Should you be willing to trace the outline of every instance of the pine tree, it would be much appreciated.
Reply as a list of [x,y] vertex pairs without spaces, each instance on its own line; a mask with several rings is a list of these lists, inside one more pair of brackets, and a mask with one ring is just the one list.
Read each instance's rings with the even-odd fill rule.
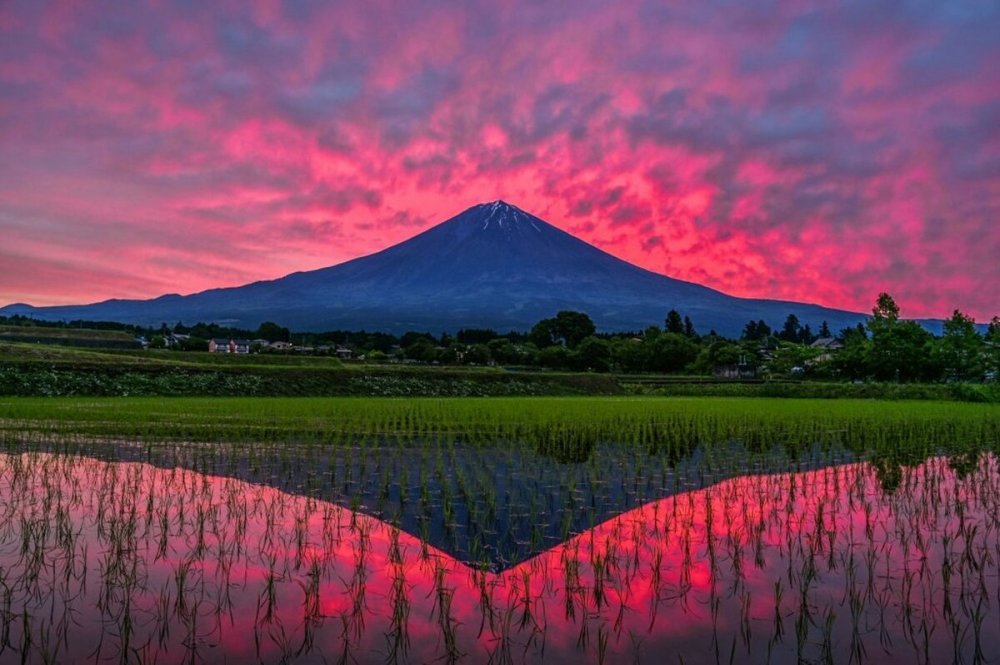
[[677,311],[673,309],[669,311],[665,321],[665,328],[668,333],[684,334],[684,329],[682,319],[680,315]]
[[692,338],[698,337],[696,331],[691,320],[688,316],[684,316],[684,333],[687,337]]
[[782,330],[778,335],[779,338],[785,341],[794,342],[800,341],[800,324],[796,314],[789,314],[785,322]]

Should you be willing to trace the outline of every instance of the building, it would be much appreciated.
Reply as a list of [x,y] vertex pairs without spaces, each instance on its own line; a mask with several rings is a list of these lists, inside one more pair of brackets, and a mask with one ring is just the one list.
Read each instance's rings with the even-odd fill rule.
[[720,365],[713,367],[713,377],[719,379],[731,379],[736,380],[757,379],[757,371],[755,367],[745,363],[740,364]]
[[164,336],[164,343],[167,348],[177,348],[183,346],[190,339],[190,335],[170,332]]
[[209,341],[209,352],[216,353],[250,354],[251,342],[246,339],[234,339],[214,338]]
[[843,344],[834,337],[820,337],[813,342],[810,346],[814,348],[820,348],[830,352],[837,351],[843,348]]

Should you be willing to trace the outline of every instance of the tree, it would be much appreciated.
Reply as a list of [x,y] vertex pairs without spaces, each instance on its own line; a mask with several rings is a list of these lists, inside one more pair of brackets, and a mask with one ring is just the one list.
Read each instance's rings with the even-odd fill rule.
[[665,328],[666,332],[671,333],[684,334],[684,323],[678,311],[671,309],[668,314],[665,321]]
[[409,331],[404,333],[400,339],[400,347],[407,348],[420,341],[426,341],[433,346],[436,341],[430,334],[416,331]]
[[665,333],[652,341],[649,356],[649,369],[667,373],[681,372],[698,357],[699,347],[696,343],[681,333]]
[[468,329],[461,329],[457,332],[456,337],[457,341],[464,344],[486,344],[499,336],[495,330],[487,328],[470,328]]
[[1000,316],[994,316],[989,325],[985,338],[985,343],[988,369],[992,374],[993,381],[1000,379]]
[[943,335],[940,343],[941,361],[948,376],[960,380],[969,380],[975,378],[980,378],[983,370],[981,359],[983,348],[983,340],[976,329],[974,319],[964,314],[956,308],[950,318],[944,322]]
[[619,337],[612,340],[611,345],[611,363],[619,370],[628,372],[645,371],[648,345],[644,340],[628,337]]
[[691,319],[687,315],[684,318],[684,333],[687,337],[692,338],[697,337],[697,333],[694,327]]
[[270,321],[266,321],[261,323],[256,333],[258,337],[265,339],[271,342],[278,341],[288,342],[290,338],[290,330],[275,323]]
[[786,344],[776,350],[770,363],[770,369],[776,373],[792,373],[793,368],[801,368],[799,371],[809,368],[811,372],[810,361],[823,354],[822,350],[806,346],[794,344]]
[[501,364],[517,364],[524,361],[523,353],[508,339],[504,338],[496,338],[487,343],[490,354],[495,361]]
[[878,296],[876,304],[873,310],[873,318],[891,323],[898,321],[900,312],[899,308],[892,296],[885,292],[881,292]]
[[555,320],[550,318],[540,320],[534,325],[529,333],[528,340],[539,349],[543,349],[555,345],[555,335],[554,331],[555,325]]
[[570,361],[569,351],[565,347],[553,345],[539,350],[537,357],[537,363],[544,367],[549,367],[555,369],[565,369],[569,367]]
[[695,371],[701,373],[710,374],[715,367],[723,365],[733,365],[738,363],[744,354],[742,347],[719,337],[715,337],[707,344],[702,346],[696,359],[690,367]]
[[819,338],[828,338],[832,336],[827,320],[823,320],[821,326],[819,333]]
[[610,345],[604,340],[593,336],[589,336],[580,342],[575,351],[575,365],[577,369],[605,372],[610,368],[611,353]]
[[490,353],[486,344],[471,344],[466,350],[464,358],[464,362],[467,364],[484,365],[488,364],[490,360]]
[[870,374],[880,381],[907,381],[937,378],[940,369],[931,360],[932,356],[933,336],[914,322],[899,320],[900,310],[891,296],[884,292],[879,294],[877,302],[867,326],[871,339],[868,349],[867,364]]
[[557,337],[562,339],[568,348],[574,348],[584,339],[595,334],[596,328],[593,322],[587,314],[573,311],[559,311],[556,316],[556,326],[555,330]]
[[782,330],[778,333],[778,337],[784,341],[793,342],[800,342],[800,324],[796,314],[789,314],[783,326]]
[[425,337],[419,337],[411,344],[405,348],[405,355],[407,358],[423,362],[431,362],[436,359],[436,351],[433,342]]
[[568,348],[574,348],[584,339],[596,333],[596,328],[589,316],[584,313],[565,310],[557,313],[554,318],[544,319],[535,324],[529,334],[529,340],[541,349],[560,343]]
[[771,328],[762,320],[755,321],[751,320],[745,326],[741,338],[742,340],[757,341],[762,340],[771,335]]

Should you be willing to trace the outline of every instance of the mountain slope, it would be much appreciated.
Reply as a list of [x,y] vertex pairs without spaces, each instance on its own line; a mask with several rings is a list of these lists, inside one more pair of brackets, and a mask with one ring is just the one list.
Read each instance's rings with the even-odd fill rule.
[[112,320],[150,325],[166,322],[216,321],[251,329],[268,319],[297,330],[365,329],[398,332],[413,329],[437,332],[467,327],[491,327],[499,330],[524,329],[564,308],[587,312],[601,330],[639,330],[662,321],[671,308],[691,317],[698,331],[737,335],[748,320],[765,319],[772,327],[779,326],[790,312],[816,330],[825,319],[833,330],[864,320],[864,315],[799,303],[736,298],[702,286],[656,274],[619,259],[507,203],[500,201],[476,206],[408,240],[371,255],[326,268],[231,288],[210,290],[187,296],[169,295],[151,300],[112,300],[90,305],[37,308],[18,304],[0,309],[0,314],[21,313],[44,319]]

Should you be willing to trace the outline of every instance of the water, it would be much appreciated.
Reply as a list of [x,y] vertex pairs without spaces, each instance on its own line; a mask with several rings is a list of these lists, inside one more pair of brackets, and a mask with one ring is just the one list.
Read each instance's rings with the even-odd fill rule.
[[[449,548],[448,538],[422,539],[420,527],[403,529],[405,510],[370,507],[363,491],[353,498],[298,481],[296,472],[257,462],[226,463],[227,474],[168,465],[26,450],[0,457],[0,662],[359,662],[699,663],[758,662],[915,663],[982,662],[1000,657],[1000,530],[1000,468],[992,453],[952,460],[936,456],[907,469],[832,456],[824,460],[783,460],[793,471],[761,473],[760,461],[743,460],[724,467],[735,473],[695,472],[713,467],[706,456],[651,464],[628,459],[607,475],[613,485],[626,475],[645,490],[605,494],[597,524],[525,546],[522,555],[505,559],[467,557],[468,548]],[[544,460],[524,460],[500,474],[526,495],[549,480],[573,492],[574,483],[590,482],[585,462],[545,466]],[[474,529],[504,531],[494,511]]]

